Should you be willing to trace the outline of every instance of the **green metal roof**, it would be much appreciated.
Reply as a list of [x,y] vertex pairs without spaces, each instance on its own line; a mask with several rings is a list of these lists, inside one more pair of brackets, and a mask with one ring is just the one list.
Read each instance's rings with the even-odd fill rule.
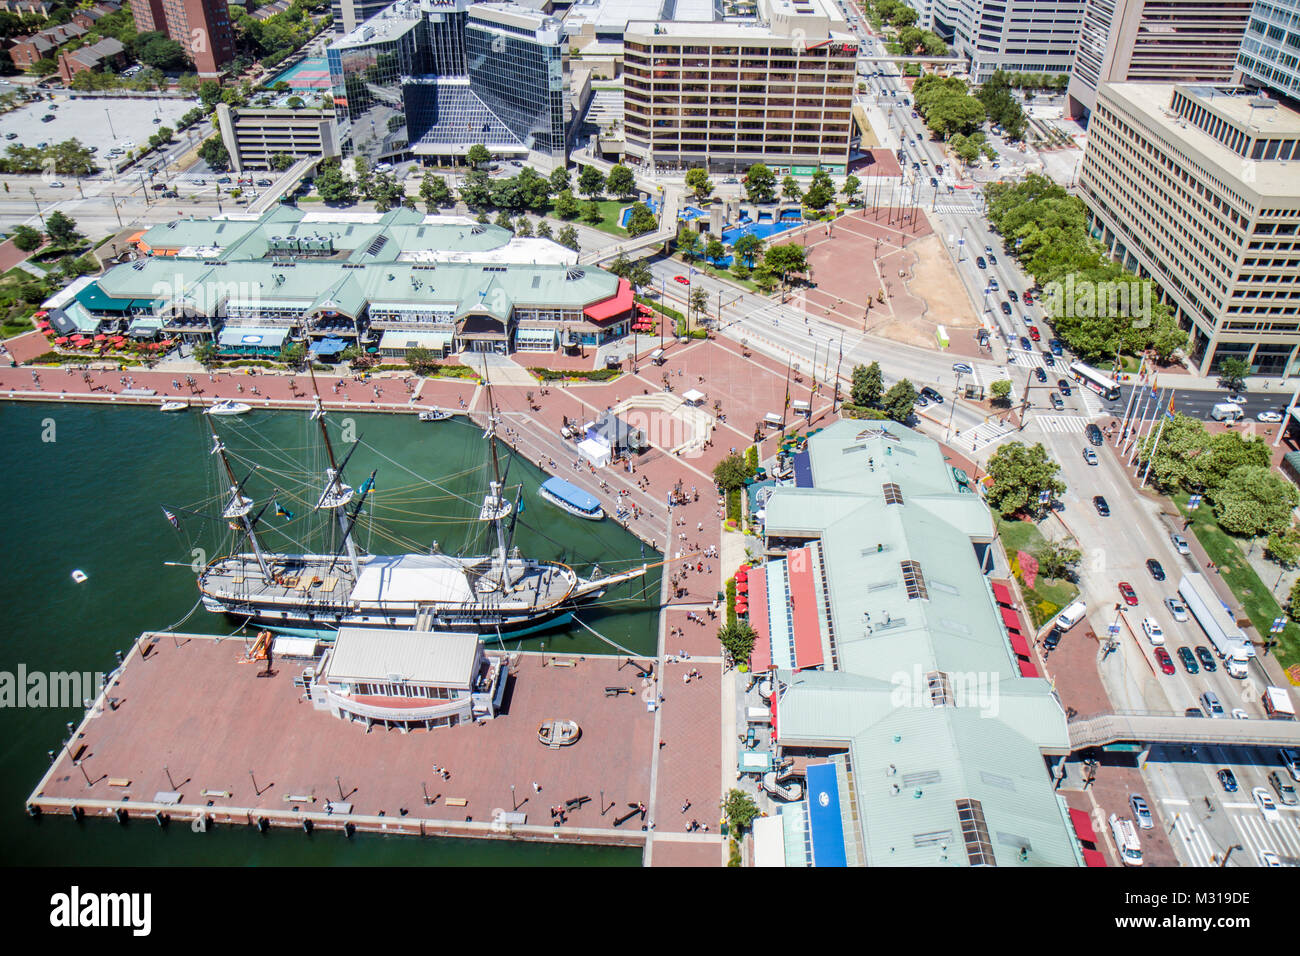
[[[1020,845],[1030,842],[1030,864],[1075,865],[1076,857],[1045,768],[1044,754],[1069,750],[1065,714],[1046,681],[1021,677],[973,545],[993,538],[993,521],[982,499],[959,487],[936,442],[893,423],[842,421],[826,428],[807,442],[815,488],[778,487],[766,503],[767,534],[820,538],[839,672],[777,672],[788,686],[779,701],[779,725],[782,741],[838,743],[850,747],[867,863],[878,865],[937,865],[943,863],[935,847],[912,836],[952,828],[947,864],[968,863],[957,820],[956,799],[980,799],[999,865],[1019,864]],[[932,706],[927,675],[937,671],[949,676],[953,706]],[[938,780],[894,795],[888,772],[892,764],[900,775],[917,774]],[[902,566],[905,561],[919,564],[926,593],[910,593]],[[895,484],[902,502],[887,503],[885,484]],[[994,829],[1008,838],[1000,846]]]

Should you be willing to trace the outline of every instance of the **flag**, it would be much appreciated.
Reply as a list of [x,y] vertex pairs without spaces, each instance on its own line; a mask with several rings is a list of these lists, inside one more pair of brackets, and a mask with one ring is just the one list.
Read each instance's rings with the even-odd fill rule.
[[1165,413],[1167,418],[1172,421],[1175,417],[1174,400],[1174,394],[1172,393]]
[[374,488],[374,477],[370,476],[363,484],[360,489],[360,494],[365,494]]
[[1152,385],[1151,394],[1153,398],[1158,398],[1157,378],[1153,375],[1152,381]]
[[166,519],[175,529],[179,530],[179,521],[176,515],[164,507],[162,510]]
[[294,514],[283,507],[277,499],[275,502],[275,513],[277,517],[282,517],[287,520],[291,520],[294,518]]
[[521,496],[518,501],[518,505],[517,514],[521,515],[525,509],[526,504],[524,499]]

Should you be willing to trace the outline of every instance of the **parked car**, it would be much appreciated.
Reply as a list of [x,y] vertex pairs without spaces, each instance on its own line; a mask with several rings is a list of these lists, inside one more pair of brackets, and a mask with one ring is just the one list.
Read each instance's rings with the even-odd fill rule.
[[1256,421],[1263,423],[1277,423],[1283,421],[1283,413],[1277,410],[1266,410],[1256,415]]
[[1189,648],[1184,646],[1177,649],[1177,655],[1179,658],[1188,674],[1194,675],[1199,673],[1199,668],[1194,655]]
[[12,140],[17,139],[19,134],[15,132],[10,132],[5,135],[6,140]]
[[937,390],[929,386],[925,386],[920,390],[920,394],[930,401],[937,405],[944,403],[944,398]]
[[1152,815],[1146,802],[1142,796],[1138,794],[1130,794],[1130,804],[1134,818],[1138,825],[1142,829],[1154,829],[1154,823]]
[[1157,581],[1164,581],[1166,577],[1165,571],[1158,560],[1152,558],[1146,560],[1146,566],[1153,579]]
[[263,178],[256,181],[256,185],[259,187],[268,187],[272,185],[272,180]]
[[1177,552],[1181,555],[1185,555],[1190,554],[1190,548],[1186,538],[1182,535],[1178,533],[1171,533],[1170,538]]
[[1195,648],[1195,652],[1202,666],[1203,670],[1211,674],[1217,670],[1217,664],[1215,656],[1211,653],[1209,649],[1203,645],[1199,645]]
[[1154,655],[1161,669],[1162,673],[1168,676],[1174,675],[1176,672],[1172,659],[1166,650],[1162,647],[1155,647]]
[[1170,597],[1165,599],[1164,603],[1174,621],[1178,623],[1186,622],[1188,619],[1188,613],[1186,607],[1181,600],[1175,597]]
[[1062,637],[1061,629],[1055,625],[1044,640],[1044,648],[1050,651],[1055,649],[1059,644]]
[[1104,497],[1100,495],[1093,496],[1093,504],[1098,514],[1103,517],[1108,517],[1110,514],[1109,506]]
[[1084,446],[1083,451],[1083,457],[1086,463],[1092,466],[1097,466],[1099,463],[1097,455],[1092,448]]
[[1119,582],[1118,588],[1126,605],[1131,606],[1137,606],[1138,600],[1135,591],[1128,582]]
[[1027,290],[1023,295],[1023,305],[1029,306],[1033,304],[1033,296],[1031,291]]
[[1236,777],[1232,770],[1228,768],[1223,768],[1218,771],[1216,775],[1225,792],[1233,793],[1238,791],[1239,787]]

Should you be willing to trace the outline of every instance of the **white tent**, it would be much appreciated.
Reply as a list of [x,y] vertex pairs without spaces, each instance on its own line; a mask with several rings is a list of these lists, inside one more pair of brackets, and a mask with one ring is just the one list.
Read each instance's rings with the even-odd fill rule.
[[598,438],[588,438],[578,443],[577,447],[581,457],[586,459],[599,468],[609,464],[611,459],[611,447],[609,443]]
[[682,395],[683,400],[689,404],[695,405],[705,400],[706,396],[705,394],[695,389],[690,389]]

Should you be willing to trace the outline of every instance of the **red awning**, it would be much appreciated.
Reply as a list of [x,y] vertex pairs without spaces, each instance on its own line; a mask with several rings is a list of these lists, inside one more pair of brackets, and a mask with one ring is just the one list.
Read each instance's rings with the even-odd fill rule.
[[1015,602],[1008,587],[1004,584],[995,581],[991,586],[995,598],[998,603],[1006,606],[1013,606]]
[[647,316],[653,315],[654,310],[649,306],[639,302],[636,307],[641,314]]
[[1070,808],[1069,813],[1074,830],[1081,840],[1093,843],[1097,842],[1096,834],[1089,815],[1084,811],[1078,809]]
[[1106,867],[1107,865],[1104,855],[1100,852],[1095,850],[1082,849],[1082,853],[1086,866],[1091,867]]
[[1022,631],[1022,625],[1019,616],[1016,611],[1008,608],[1000,608],[1002,618],[1009,630],[1018,631]]
[[1025,658],[1032,658],[1031,652],[1025,637],[1017,632],[1011,632],[1009,636],[1012,647],[1015,653]]
[[753,612],[750,616],[750,624],[757,635],[751,657],[752,670],[756,673],[768,670],[772,665],[771,645],[766,595],[765,572],[761,570],[755,570],[750,595],[753,602]]
[[1035,666],[1032,662],[1025,660],[1018,660],[1018,664],[1021,676],[1035,678],[1040,676]]
[[600,321],[615,318],[629,311],[634,304],[634,299],[630,284],[627,279],[620,278],[617,293],[609,299],[586,308],[583,313],[592,320]]
[[787,552],[786,564],[795,650],[795,668],[801,670],[806,668],[822,666],[824,658],[822,644],[816,586],[813,575],[811,556],[808,548]]

